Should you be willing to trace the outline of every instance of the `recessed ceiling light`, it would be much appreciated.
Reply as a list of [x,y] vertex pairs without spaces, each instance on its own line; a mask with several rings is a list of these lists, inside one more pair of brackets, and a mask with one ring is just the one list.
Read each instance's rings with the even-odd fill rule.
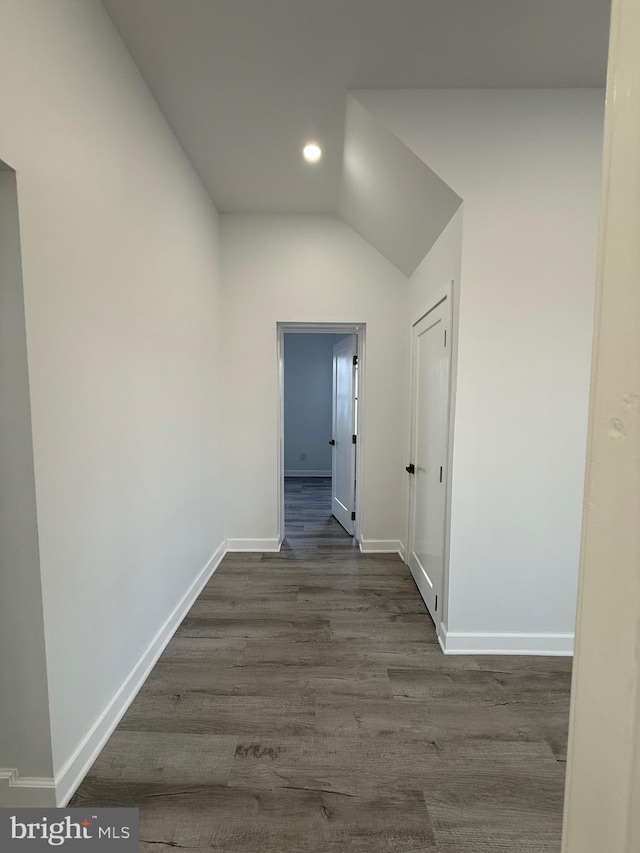
[[303,149],[303,155],[306,161],[310,163],[316,163],[322,158],[322,149],[320,145],[314,142],[308,142]]

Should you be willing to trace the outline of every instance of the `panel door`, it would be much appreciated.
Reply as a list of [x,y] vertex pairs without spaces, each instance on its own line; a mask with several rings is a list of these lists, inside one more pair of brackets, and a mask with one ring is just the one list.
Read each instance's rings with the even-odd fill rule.
[[446,472],[448,437],[449,385],[449,300],[445,299],[413,327],[413,365],[411,466],[410,517],[408,564],[431,616],[437,625],[440,620],[444,580],[444,558],[446,503]]
[[355,433],[355,367],[354,360],[357,350],[357,340],[354,334],[335,344],[333,359],[333,417],[332,488],[332,513],[349,534],[353,535],[355,527],[352,515],[355,509],[355,474],[356,446],[353,440]]

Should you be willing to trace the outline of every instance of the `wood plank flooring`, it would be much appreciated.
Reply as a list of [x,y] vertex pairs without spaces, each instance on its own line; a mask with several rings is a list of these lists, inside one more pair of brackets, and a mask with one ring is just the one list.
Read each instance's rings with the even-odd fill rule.
[[227,853],[330,853],[559,853],[571,667],[570,658],[443,656],[433,627],[407,568],[395,555],[363,555],[330,514],[329,481],[297,478],[286,482],[287,539],[280,554],[228,554],[191,610],[70,804],[140,807],[141,852],[181,849]]

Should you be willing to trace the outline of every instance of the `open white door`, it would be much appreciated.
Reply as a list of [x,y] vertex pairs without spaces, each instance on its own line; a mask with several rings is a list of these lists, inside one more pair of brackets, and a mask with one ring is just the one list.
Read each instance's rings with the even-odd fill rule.
[[435,623],[440,621],[444,580],[444,559],[446,500],[446,473],[448,430],[450,346],[448,329],[450,312],[449,300],[447,298],[413,326],[413,369],[411,463],[407,469],[411,477],[408,564],[427,607]]
[[331,442],[333,446],[332,459],[332,513],[349,534],[354,535],[356,446],[355,441],[355,380],[357,345],[356,335],[350,335],[334,345],[333,356],[333,434]]

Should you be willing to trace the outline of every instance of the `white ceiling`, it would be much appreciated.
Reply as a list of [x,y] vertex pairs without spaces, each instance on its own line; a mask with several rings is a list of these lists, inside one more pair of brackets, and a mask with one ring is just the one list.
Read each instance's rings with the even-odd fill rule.
[[[605,83],[609,0],[102,0],[171,125],[221,212],[333,212],[338,210],[341,192],[346,92],[355,88],[508,87],[600,87]],[[301,145],[311,138],[321,142],[326,153],[321,164],[311,167],[300,156]]]

